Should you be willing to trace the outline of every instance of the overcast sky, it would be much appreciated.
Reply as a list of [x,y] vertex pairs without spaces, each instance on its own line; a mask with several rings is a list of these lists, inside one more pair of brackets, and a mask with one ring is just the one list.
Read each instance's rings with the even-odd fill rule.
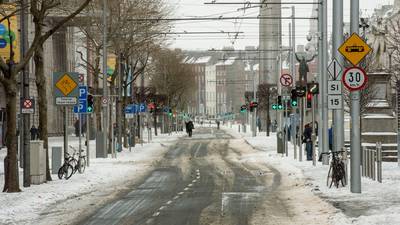
[[[236,49],[242,49],[246,46],[258,46],[258,20],[240,20],[236,21],[230,20],[222,21],[178,21],[173,24],[173,31],[180,32],[184,31],[191,32],[195,32],[199,31],[206,32],[213,32],[222,30],[226,32],[244,32],[236,41],[233,36],[216,34],[200,35],[170,35],[170,43],[172,48],[178,48],[194,50],[220,49],[224,46],[232,46]],[[256,8],[237,11],[244,6],[238,5],[204,5],[205,2],[211,2],[211,0],[165,0],[169,5],[173,11],[172,17],[176,18],[189,17],[212,17],[227,16],[231,17],[240,16],[259,16],[259,8]],[[371,14],[375,8],[388,4],[392,4],[394,0],[360,0],[360,6],[363,14]],[[307,44],[306,37],[309,31],[309,20],[296,20],[296,40],[297,44]],[[296,16],[311,16],[312,9],[312,5],[296,5]],[[287,36],[288,32],[289,20],[283,20],[282,24],[283,38],[283,44],[287,46],[288,42]],[[350,20],[350,0],[344,0],[345,4],[344,15],[345,22]],[[292,15],[290,9],[282,9],[282,16],[288,16]],[[246,2],[249,0],[217,0],[217,2]],[[330,13],[332,9],[331,5],[333,0],[329,0],[328,10]],[[328,30],[330,34],[331,31],[331,21],[329,21]],[[304,0],[289,0],[292,2],[297,1],[304,2]],[[291,5],[283,5],[286,7]],[[328,16],[331,17],[331,12]],[[252,0],[256,2],[259,0]]]

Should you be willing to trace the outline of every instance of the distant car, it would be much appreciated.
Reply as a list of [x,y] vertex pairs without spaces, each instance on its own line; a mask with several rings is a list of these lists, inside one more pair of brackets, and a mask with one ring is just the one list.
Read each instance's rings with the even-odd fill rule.
[[345,50],[347,52],[364,52],[364,48],[363,46],[359,46],[353,45],[355,46],[347,46]]

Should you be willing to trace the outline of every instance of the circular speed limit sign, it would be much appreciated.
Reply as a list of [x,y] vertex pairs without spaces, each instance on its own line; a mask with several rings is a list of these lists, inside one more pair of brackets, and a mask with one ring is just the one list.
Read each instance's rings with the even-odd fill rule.
[[352,68],[348,68],[344,73],[342,77],[342,81],[345,87],[351,91],[355,91],[363,89],[367,83],[368,79],[366,72],[361,68],[357,67],[350,67]]

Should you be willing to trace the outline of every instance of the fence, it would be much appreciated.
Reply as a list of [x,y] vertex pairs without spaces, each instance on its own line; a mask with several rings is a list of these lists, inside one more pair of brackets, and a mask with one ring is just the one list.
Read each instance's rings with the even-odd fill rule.
[[369,178],[375,181],[376,180],[381,183],[382,183],[382,142],[381,144],[380,142],[376,144],[376,148],[374,149],[368,149],[368,148],[364,146],[363,148],[362,161],[362,176],[365,177]]

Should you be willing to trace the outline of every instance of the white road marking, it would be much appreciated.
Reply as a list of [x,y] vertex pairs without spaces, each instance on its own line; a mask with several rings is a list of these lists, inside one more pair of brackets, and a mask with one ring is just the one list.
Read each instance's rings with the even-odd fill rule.
[[166,205],[170,205],[173,201],[172,202],[171,200],[167,202]]
[[194,184],[189,184],[188,187],[192,187],[193,185]]
[[184,190],[185,191],[189,190],[190,189],[186,187]]
[[192,184],[193,183],[197,182],[197,180],[192,180]]
[[183,195],[184,193],[185,192],[182,192],[178,193],[178,195]]
[[179,196],[175,196],[173,199],[175,200],[179,198]]
[[159,208],[159,211],[161,211],[167,207],[163,206]]
[[160,215],[160,211],[159,213],[158,211],[151,216],[156,217]]

